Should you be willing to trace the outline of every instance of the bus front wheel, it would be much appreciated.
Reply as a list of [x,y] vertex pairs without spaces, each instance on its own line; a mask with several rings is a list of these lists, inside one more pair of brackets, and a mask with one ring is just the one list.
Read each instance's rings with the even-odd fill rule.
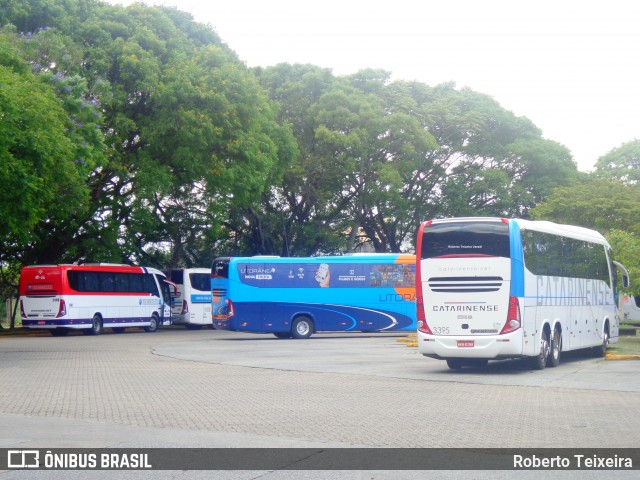
[[291,334],[293,338],[300,339],[304,339],[308,338],[312,335],[313,331],[313,322],[310,318],[306,317],[300,317],[293,321]]
[[147,332],[153,333],[151,332],[156,332],[158,328],[158,320],[157,315],[153,314],[150,321],[149,325],[143,328]]
[[608,324],[607,324],[603,333],[603,339],[602,344],[594,349],[594,355],[597,357],[605,357],[607,348],[609,343],[609,337]]

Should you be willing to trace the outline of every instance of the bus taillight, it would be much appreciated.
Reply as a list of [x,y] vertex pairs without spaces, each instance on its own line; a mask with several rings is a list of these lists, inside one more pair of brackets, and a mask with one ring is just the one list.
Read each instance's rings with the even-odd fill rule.
[[184,300],[183,299],[182,310],[180,314],[181,315],[185,315],[183,314],[189,313],[188,301]]
[[20,307],[21,317],[22,319],[26,319],[27,317],[24,308],[23,300],[21,298],[19,302]]
[[417,324],[418,330],[423,333],[431,335],[432,333],[426,321],[426,318],[424,310],[424,301],[422,296],[418,296],[416,299],[416,305],[417,313],[416,311]]
[[66,304],[65,300],[61,299],[60,298],[59,306],[59,310],[57,316],[56,314],[56,318],[59,318],[67,315]]
[[233,302],[229,299],[227,299],[227,313],[229,318],[235,315],[234,309]]
[[509,300],[509,305],[507,319],[505,324],[500,334],[505,334],[510,333],[522,327],[519,303],[517,297],[511,296]]

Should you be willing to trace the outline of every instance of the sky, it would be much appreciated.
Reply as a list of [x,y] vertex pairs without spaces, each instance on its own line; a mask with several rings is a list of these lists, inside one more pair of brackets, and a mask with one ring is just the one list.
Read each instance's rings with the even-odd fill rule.
[[[493,97],[503,108],[530,119],[542,132],[543,137],[568,147],[581,171],[591,171],[599,157],[624,144],[640,137],[640,2],[631,0],[320,0],[144,0],[146,4],[172,6],[192,14],[196,21],[210,25],[248,67],[269,66],[281,63],[310,64],[331,69],[335,75],[348,75],[365,68],[380,68],[391,72],[391,80],[417,81],[433,86],[447,81]],[[110,0],[110,3],[131,4],[129,0]]]

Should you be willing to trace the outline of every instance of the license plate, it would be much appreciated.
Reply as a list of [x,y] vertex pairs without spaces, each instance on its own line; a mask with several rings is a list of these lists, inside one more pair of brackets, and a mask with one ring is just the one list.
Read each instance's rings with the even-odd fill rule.
[[473,348],[475,343],[475,341],[463,340],[458,340],[457,343],[457,347],[460,348]]

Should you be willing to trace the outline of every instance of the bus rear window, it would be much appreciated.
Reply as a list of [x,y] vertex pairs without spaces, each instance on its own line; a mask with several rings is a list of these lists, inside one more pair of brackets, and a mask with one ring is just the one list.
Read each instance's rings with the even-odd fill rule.
[[190,273],[189,276],[190,282],[193,289],[204,292],[210,292],[211,288],[210,283],[210,275],[205,273]]
[[421,259],[455,257],[510,257],[508,224],[501,222],[467,222],[435,223],[424,228],[422,242],[422,248],[420,253]]
[[224,278],[228,279],[229,269],[229,258],[220,258],[219,259],[215,259],[212,265],[211,278]]

